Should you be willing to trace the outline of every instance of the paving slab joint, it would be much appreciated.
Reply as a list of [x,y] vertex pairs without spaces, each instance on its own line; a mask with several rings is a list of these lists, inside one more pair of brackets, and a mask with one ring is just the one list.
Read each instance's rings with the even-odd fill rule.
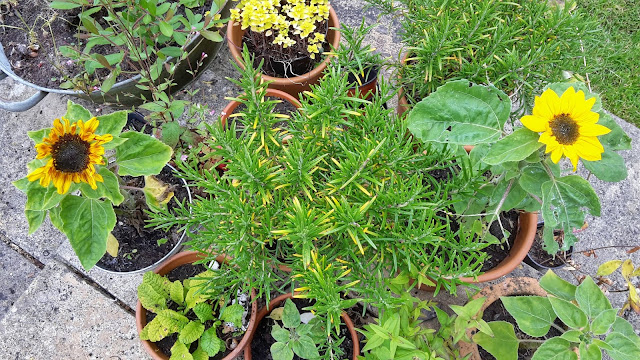
[[46,266],[31,254],[10,240],[3,231],[0,231],[0,240],[23,257],[41,270]]
[[119,299],[109,291],[105,288],[89,277],[81,271],[73,266],[69,264],[62,258],[57,255],[54,258],[54,260],[62,265],[71,272],[78,278],[94,288],[99,292],[106,297],[110,299],[117,305],[132,316],[135,316],[135,310],[128,305],[124,302]]

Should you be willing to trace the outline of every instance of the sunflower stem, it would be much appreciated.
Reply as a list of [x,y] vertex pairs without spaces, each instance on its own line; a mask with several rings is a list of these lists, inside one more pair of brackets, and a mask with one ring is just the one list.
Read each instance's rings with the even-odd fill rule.
[[144,190],[143,188],[131,186],[123,185],[120,186],[121,189],[130,190],[140,191],[143,192]]

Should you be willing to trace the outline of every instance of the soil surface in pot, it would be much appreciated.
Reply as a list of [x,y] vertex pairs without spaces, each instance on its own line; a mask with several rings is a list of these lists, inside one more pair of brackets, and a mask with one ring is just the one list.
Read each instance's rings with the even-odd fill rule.
[[504,237],[500,224],[497,220],[492,223],[489,228],[489,232],[494,236],[501,240],[502,242],[498,244],[491,245],[482,250],[482,251],[488,255],[480,271],[485,272],[494,268],[508,256],[510,251],[514,244],[517,232],[519,213],[515,210],[510,210],[510,211],[500,213],[499,217],[503,227],[510,234],[506,242],[503,241]]
[[[18,0],[15,5],[8,5],[6,1],[0,2],[0,42],[15,74],[34,84],[44,87],[58,89],[61,83],[84,71],[84,67],[78,64],[73,60],[62,55],[58,50],[60,46],[71,46],[81,41],[83,49],[86,42],[77,38],[86,35],[77,28],[81,24],[78,16],[81,12],[82,8],[67,10],[53,9],[49,7],[50,0]],[[122,74],[116,78],[118,82],[138,75],[139,71],[126,61],[122,61]],[[92,48],[92,53],[107,55],[119,52],[115,47],[108,45],[99,45]],[[212,0],[207,0],[204,6],[191,9],[195,14],[202,14],[206,11],[211,9]],[[103,27],[109,26],[101,17],[107,15],[106,11],[102,10],[92,16]],[[97,69],[93,77],[103,80],[110,72],[105,69]],[[184,14],[184,6],[179,6],[178,13]]]
[[[323,59],[322,54],[316,54],[316,58],[312,59],[307,55],[298,49],[299,46],[291,46],[285,49],[278,50],[278,45],[271,44],[275,38],[275,34],[268,36],[248,30],[243,36],[243,43],[246,44],[249,51],[254,57],[254,68],[257,68],[262,60],[265,60],[261,71],[266,75],[279,78],[286,78],[304,75],[314,69]],[[317,33],[321,33],[327,34],[328,28],[328,21],[316,22]],[[323,43],[323,51],[330,51],[330,46],[328,40]],[[303,48],[306,50],[306,44]],[[301,42],[306,43],[306,41],[299,41]]]
[[[272,358],[270,350],[271,345],[275,343],[275,339],[271,336],[271,330],[276,321],[265,316],[257,326],[253,339],[250,345],[253,359],[262,360],[280,360]],[[341,347],[345,354],[343,358],[351,359],[353,350],[353,342],[345,324],[340,327],[340,336],[345,338],[340,347]],[[362,309],[358,303],[352,312],[348,312],[349,316],[354,316],[352,320],[356,328],[360,327],[363,323],[362,313]],[[301,314],[308,311],[302,309],[306,307],[311,306],[311,302],[305,299],[292,299]],[[301,360],[301,358],[294,354],[293,360]]]
[[[533,244],[528,254],[534,261],[543,266],[551,268],[565,265],[567,261],[568,252],[564,251],[559,252],[555,256],[551,255],[545,250],[543,248],[544,241],[543,240],[543,227],[539,227],[536,232]],[[562,247],[562,241],[564,237],[563,233],[560,231],[554,231],[554,238]]]
[[[174,269],[166,275],[169,280],[173,281],[186,279],[198,275],[207,269],[201,264],[196,265],[190,264],[185,264]],[[217,330],[218,337],[224,341],[226,345],[226,350],[222,351],[209,359],[214,360],[218,360],[222,359],[233,350],[229,345],[233,343],[237,345],[241,340],[243,333],[238,336],[233,337],[231,333],[224,334],[222,331],[223,327],[219,326]],[[178,339],[178,334],[175,333],[154,344],[165,354],[170,356],[172,347]],[[244,324],[248,324],[251,314],[251,302],[247,301],[245,308],[247,314],[244,320]],[[155,318],[156,314],[147,311],[147,324]],[[197,316],[191,311],[185,315],[191,320],[197,320]],[[192,353],[197,349],[198,341],[191,343],[190,352]],[[204,324],[208,329],[214,322],[210,320]],[[170,309],[177,310],[175,303],[171,302]]]
[[[483,313],[483,320],[488,322],[495,321],[505,321],[511,323],[514,327],[516,337],[520,339],[530,339],[543,340],[562,335],[560,331],[553,327],[551,327],[548,333],[543,337],[537,337],[539,338],[532,337],[526,334],[521,330],[519,328],[514,319],[506,310],[501,300],[497,300],[485,309]],[[521,347],[518,351],[518,360],[526,360],[531,359],[536,349],[527,349]],[[480,346],[477,346],[482,360],[495,360],[495,358]],[[562,328],[565,326],[559,319],[556,319],[555,324]]]
[[[117,272],[126,272],[141,269],[151,265],[160,260],[174,248],[178,243],[182,234],[172,229],[168,231],[145,228],[146,222],[150,217],[144,212],[148,210],[144,194],[140,191],[133,190],[129,192],[132,197],[129,210],[123,204],[115,208],[117,219],[116,225],[112,233],[119,242],[118,256],[114,258],[106,253],[97,264],[100,268]],[[188,193],[181,179],[175,176],[171,168],[165,167],[157,178],[171,186],[175,198],[181,202],[188,197]],[[144,188],[144,177],[133,178],[124,176],[125,185]],[[177,206],[173,198],[167,205],[170,210]],[[167,239],[164,243],[162,239]]]

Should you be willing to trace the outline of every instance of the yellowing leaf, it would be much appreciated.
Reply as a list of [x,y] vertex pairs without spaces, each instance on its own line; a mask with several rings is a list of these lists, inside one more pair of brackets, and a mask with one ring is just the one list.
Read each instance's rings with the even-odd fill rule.
[[630,275],[633,273],[634,269],[633,265],[630,259],[627,259],[622,265],[622,270],[621,268],[622,276],[627,280],[628,280]]
[[613,260],[604,263],[600,265],[597,271],[597,276],[607,276],[611,274],[619,268],[623,261],[619,260]]
[[118,253],[119,246],[119,242],[118,241],[112,233],[111,232],[108,234],[107,241],[107,250],[106,248],[107,253],[113,257],[117,257]]
[[278,320],[278,321],[282,320],[283,315],[284,307],[280,307],[272,310],[270,314],[266,317],[273,319],[274,320]]
[[166,210],[168,202],[173,198],[174,194],[169,185],[163,182],[154,176],[144,176],[145,182],[144,192],[146,201],[148,205],[151,210],[157,212],[162,210]]

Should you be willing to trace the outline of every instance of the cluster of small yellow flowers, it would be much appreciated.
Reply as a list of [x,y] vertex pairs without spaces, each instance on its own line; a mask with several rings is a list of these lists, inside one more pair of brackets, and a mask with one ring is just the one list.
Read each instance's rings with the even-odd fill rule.
[[231,20],[240,23],[243,30],[249,28],[254,32],[263,33],[267,36],[273,36],[273,43],[286,48],[297,44],[296,38],[306,39],[307,49],[313,59],[323,46],[317,46],[325,41],[325,35],[317,32],[316,24],[327,20],[329,15],[329,0],[241,0],[236,8],[231,10]]

